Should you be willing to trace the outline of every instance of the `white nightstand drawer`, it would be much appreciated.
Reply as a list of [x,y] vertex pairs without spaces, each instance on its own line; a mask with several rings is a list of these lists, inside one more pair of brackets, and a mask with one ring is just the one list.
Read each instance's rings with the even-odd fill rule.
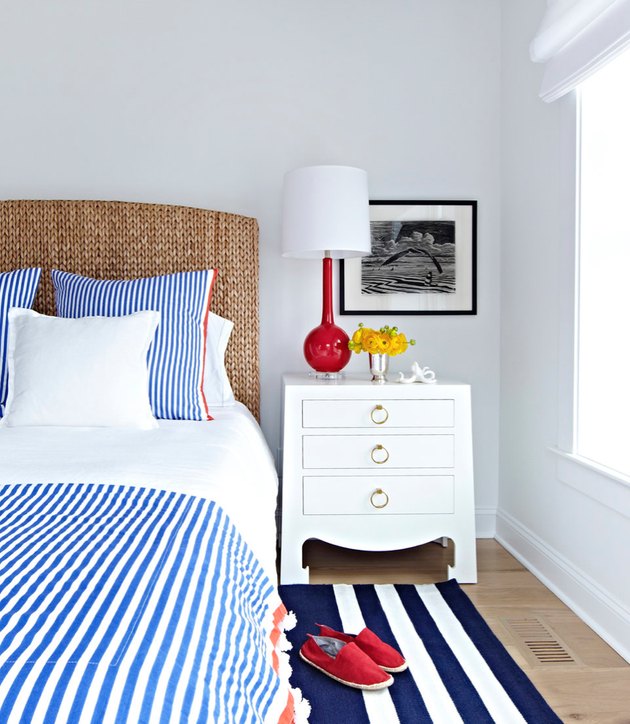
[[304,400],[302,406],[303,428],[317,427],[322,428],[340,427],[371,428],[400,427],[452,427],[454,423],[454,401],[450,399],[422,400],[410,399],[401,400],[381,399],[352,400],[348,399]]
[[364,476],[304,477],[303,482],[303,514],[310,515],[417,514],[448,514],[454,512],[454,478],[450,476],[398,476],[394,477]]
[[454,466],[454,436],[449,434],[430,434],[426,435],[303,435],[303,467],[308,469],[339,468],[372,468],[377,469],[400,468],[449,468]]

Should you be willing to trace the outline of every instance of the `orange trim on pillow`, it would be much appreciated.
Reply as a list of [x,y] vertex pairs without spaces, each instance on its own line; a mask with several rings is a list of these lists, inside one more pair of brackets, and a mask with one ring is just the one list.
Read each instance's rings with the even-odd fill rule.
[[209,316],[213,290],[218,274],[218,269],[215,268],[209,290],[203,324],[203,345],[202,370],[200,384],[200,391],[202,403],[202,407],[205,412],[207,422],[215,419],[210,415],[208,406],[204,391],[204,382],[206,358],[208,320]]

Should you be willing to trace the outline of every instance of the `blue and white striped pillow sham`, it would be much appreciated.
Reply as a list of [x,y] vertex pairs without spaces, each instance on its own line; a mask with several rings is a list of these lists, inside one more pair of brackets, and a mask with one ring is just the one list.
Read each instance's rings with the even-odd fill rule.
[[57,311],[57,315],[64,317],[103,316],[124,316],[138,311],[151,310],[160,312],[160,323],[148,355],[149,385],[149,397],[154,415],[160,419],[191,420],[211,420],[203,391],[203,377],[207,320],[213,287],[217,269],[206,270],[131,280],[98,280],[56,270],[52,271]]
[[41,274],[41,268],[27,268],[0,273],[0,418],[2,415],[8,390],[7,352],[8,332],[8,312],[13,307],[30,308],[34,300]]

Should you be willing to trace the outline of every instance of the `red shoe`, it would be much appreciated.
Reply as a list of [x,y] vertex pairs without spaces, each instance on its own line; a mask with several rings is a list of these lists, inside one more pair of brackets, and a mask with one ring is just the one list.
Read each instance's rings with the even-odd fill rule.
[[377,665],[355,643],[345,643],[337,638],[333,638],[308,634],[308,639],[301,648],[299,653],[301,658],[328,676],[343,684],[360,689],[373,690],[385,688],[391,685],[394,680],[392,676],[384,672],[382,668]]
[[381,668],[387,672],[395,673],[404,671],[408,667],[407,663],[401,654],[391,646],[384,642],[368,628],[364,628],[358,635],[351,635],[336,631],[326,625],[316,624],[320,629],[320,635],[333,638],[348,643],[354,643],[376,663]]

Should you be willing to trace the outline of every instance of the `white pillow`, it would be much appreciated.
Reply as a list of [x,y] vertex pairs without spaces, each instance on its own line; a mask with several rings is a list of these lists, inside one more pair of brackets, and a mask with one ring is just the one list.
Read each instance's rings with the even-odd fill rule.
[[160,311],[160,322],[148,356],[149,380],[149,395],[156,418],[182,420],[210,420],[202,392],[204,337],[214,283],[217,275],[217,269],[209,269],[128,280],[100,280],[52,269],[51,275],[55,289],[56,312],[60,317],[69,318],[92,316],[122,316],[145,310]]
[[207,321],[206,352],[203,386],[204,395],[209,406],[219,406],[234,405],[235,399],[225,367],[224,358],[227,346],[234,324],[230,321],[210,312]]
[[89,317],[70,319],[44,316],[30,310],[13,308],[9,311],[8,360],[9,387],[5,415],[0,421],[1,426],[66,426],[154,428],[158,425],[149,406],[147,354],[159,321],[159,312],[145,311],[121,317]]

